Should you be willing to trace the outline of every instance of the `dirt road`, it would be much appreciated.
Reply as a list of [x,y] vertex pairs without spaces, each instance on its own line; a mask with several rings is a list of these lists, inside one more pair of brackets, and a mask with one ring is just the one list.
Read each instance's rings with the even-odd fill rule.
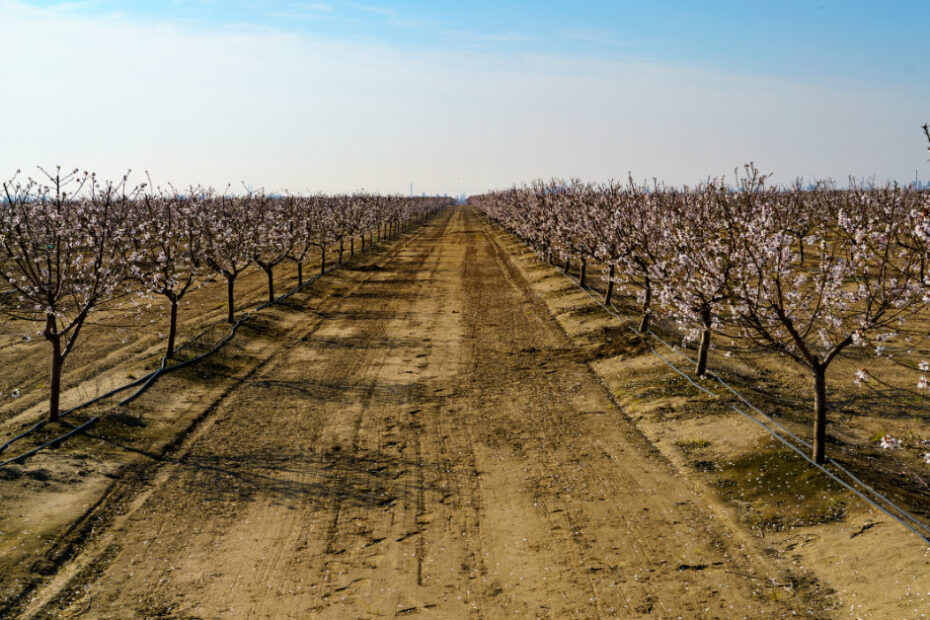
[[609,618],[651,614],[655,617],[777,617],[791,614],[799,602],[782,602],[770,580],[780,577],[714,515],[707,502],[658,455],[612,403],[608,393],[519,274],[479,216],[462,208],[444,212],[413,238],[399,254],[342,295],[329,297],[317,310],[324,318],[312,333],[288,346],[225,399],[116,521],[73,560],[74,566],[39,594],[29,613],[39,616],[115,617],[362,618],[413,614],[439,618],[480,617]]

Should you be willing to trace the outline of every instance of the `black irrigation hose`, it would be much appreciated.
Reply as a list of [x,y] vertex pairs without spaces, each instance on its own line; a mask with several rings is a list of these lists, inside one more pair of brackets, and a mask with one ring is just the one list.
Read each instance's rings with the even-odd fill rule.
[[0,468],[4,467],[13,463],[22,464],[27,459],[33,456],[40,451],[51,446],[57,446],[69,438],[91,427],[99,421],[99,417],[95,416],[86,422],[62,435],[57,437],[18,456],[0,463]]
[[[116,388],[91,400],[71,408],[59,414],[59,418],[64,417],[74,412],[87,407],[99,401],[110,397],[116,394],[141,384],[147,380],[154,373],[150,373],[129,384]],[[38,422],[15,437],[0,445],[0,454],[4,451],[12,444],[24,438],[42,427],[50,421],[46,419]]]
[[7,441],[7,442],[0,446],[0,455],[4,451],[11,445],[17,441],[27,436],[33,432],[37,430],[46,424],[49,420],[41,420],[29,428],[19,435]]
[[[121,406],[128,404],[140,396],[152,386],[161,375],[189,366],[217,352],[233,338],[240,325],[251,317],[253,313],[278,303],[290,297],[341,266],[341,264],[335,264],[323,272],[319,273],[272,301],[262,303],[235,322],[229,334],[212,347],[210,351],[175,365],[167,366],[167,358],[163,357],[158,369],[130,383],[112,390],[93,399],[62,412],[59,417],[63,417],[133,387],[141,386],[138,390],[117,404]],[[88,422],[65,435],[7,461],[0,463],[0,468],[34,455],[38,451],[69,437],[99,419],[95,417]],[[0,446],[0,454],[14,443],[24,438],[44,426],[49,420],[42,420]],[[219,323],[214,323],[186,343],[182,344],[179,350],[200,338]],[[376,247],[384,241],[383,237],[378,243],[372,243],[371,248]]]

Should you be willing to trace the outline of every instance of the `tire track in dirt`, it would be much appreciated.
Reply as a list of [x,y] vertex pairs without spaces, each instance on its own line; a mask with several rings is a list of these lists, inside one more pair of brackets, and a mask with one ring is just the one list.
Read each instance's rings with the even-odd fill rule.
[[781,617],[796,609],[770,598],[764,583],[775,573],[723,527],[693,491],[630,425],[472,209],[445,211],[361,284],[327,300],[318,328],[283,347],[276,357],[230,394],[201,434],[187,443],[163,481],[111,535],[107,560],[75,599],[60,599],[64,612],[101,617],[179,617],[332,618],[418,615],[438,618],[561,617]]

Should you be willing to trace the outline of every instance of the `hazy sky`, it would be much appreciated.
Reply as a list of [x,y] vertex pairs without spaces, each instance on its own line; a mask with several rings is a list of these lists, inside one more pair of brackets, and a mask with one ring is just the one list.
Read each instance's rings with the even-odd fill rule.
[[39,165],[90,168],[108,176],[149,170],[156,181],[262,187],[269,190],[406,192],[471,193],[550,176],[603,180],[633,175],[678,184],[724,174],[751,160],[784,184],[797,177],[846,179],[848,175],[905,181],[930,179],[930,169],[920,125],[930,119],[930,2],[859,2],[851,0],[569,2],[407,1],[386,2],[215,0],[28,2],[0,0],[0,178]]

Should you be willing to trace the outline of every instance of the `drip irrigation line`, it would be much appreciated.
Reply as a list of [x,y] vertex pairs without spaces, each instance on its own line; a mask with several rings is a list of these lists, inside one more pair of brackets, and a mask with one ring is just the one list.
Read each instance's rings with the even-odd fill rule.
[[66,433],[28,451],[4,462],[0,462],[0,468],[4,467],[13,463],[22,463],[27,459],[33,456],[40,451],[53,445],[58,446],[64,441],[73,436],[84,431],[94,425],[100,418],[95,416],[79,426],[74,428]]
[[[922,534],[909,523],[881,505],[836,475],[817,463],[803,451],[754,417],[731,404],[732,409],[736,411],[765,430],[776,439],[791,449],[816,468],[842,486],[872,506],[912,532],[926,544],[930,547],[930,538]],[[900,511],[923,529],[928,530],[925,526],[904,510]],[[877,496],[891,505],[895,505],[883,495],[877,494]]]
[[[66,410],[59,414],[59,419],[67,416],[74,412],[87,407],[99,401],[110,397],[116,394],[141,384],[147,380],[154,373],[150,373],[131,383],[114,389],[93,399]],[[36,423],[17,436],[9,440],[0,447],[0,454],[14,443],[26,437],[33,432],[43,427],[49,420],[45,419]]]
[[[847,468],[827,456],[827,463],[859,485],[869,493],[870,497],[822,465],[815,462],[807,453],[763,422],[731,403],[729,407],[760,427],[773,437],[796,453],[811,465],[874,508],[906,528],[930,547],[930,527],[853,474]],[[628,319],[623,316],[612,302],[609,307],[591,294],[590,290],[579,283],[566,273],[556,270],[582,291],[597,305],[622,323],[635,334],[650,336],[691,363],[696,362],[680,350],[663,339],[650,329],[644,333],[628,323]],[[805,448],[811,450],[811,444],[794,434],[771,416],[752,404],[714,371],[708,371],[707,375],[711,377],[750,409],[774,425],[783,433]],[[647,345],[652,353],[661,359],[665,364],[699,390],[715,398],[721,396],[698,384],[652,347]],[[520,240],[529,251],[534,252],[526,242]]]
[[17,441],[23,438],[42,427],[47,423],[47,420],[42,420],[31,426],[21,434],[14,437],[6,442],[2,445],[0,445],[0,455],[5,450],[11,445]]
[[209,332],[216,327],[226,322],[226,319],[218,319],[205,327],[202,331],[175,348],[175,354],[192,345]]

